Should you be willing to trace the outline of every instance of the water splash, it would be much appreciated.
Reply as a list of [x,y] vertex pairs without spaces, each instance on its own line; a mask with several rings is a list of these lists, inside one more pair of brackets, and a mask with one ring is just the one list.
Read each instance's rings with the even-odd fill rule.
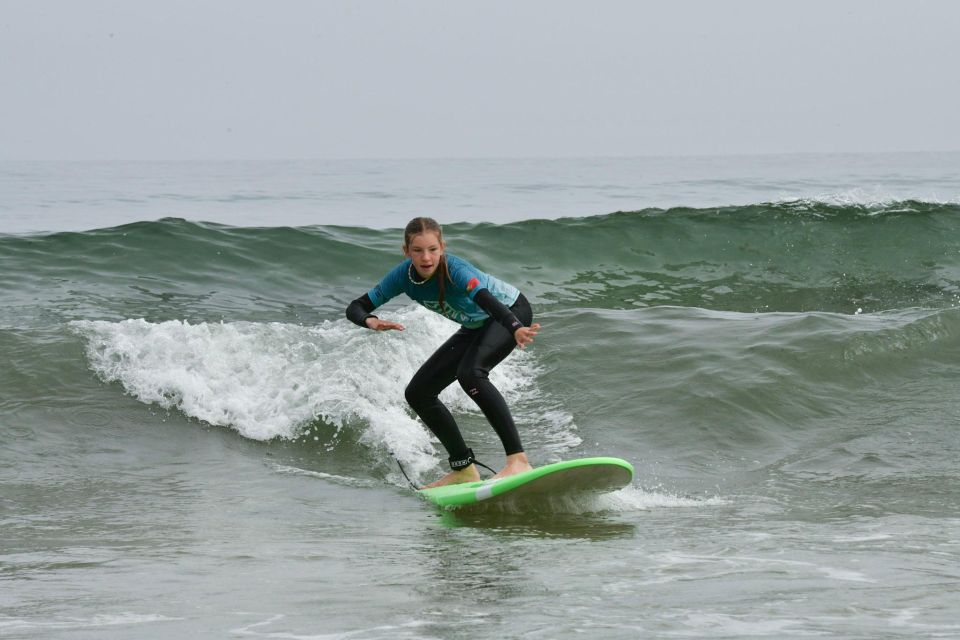
[[[86,339],[86,354],[92,369],[106,382],[118,382],[127,393],[148,404],[181,411],[188,416],[210,424],[232,428],[246,438],[261,441],[300,438],[318,419],[335,430],[360,426],[359,442],[399,459],[416,478],[440,461],[431,434],[407,410],[403,390],[417,369],[457,325],[416,306],[393,311],[394,317],[409,328],[404,332],[366,333],[345,320],[328,321],[313,327],[279,323],[191,323],[178,320],[154,323],[138,318],[119,322],[79,321],[71,323],[72,330]],[[571,416],[560,407],[550,404],[536,386],[537,367],[532,353],[518,351],[490,373],[492,381],[527,420],[539,412],[544,418],[538,426],[555,449],[578,445]],[[455,383],[440,395],[452,411],[479,413],[472,402]]]

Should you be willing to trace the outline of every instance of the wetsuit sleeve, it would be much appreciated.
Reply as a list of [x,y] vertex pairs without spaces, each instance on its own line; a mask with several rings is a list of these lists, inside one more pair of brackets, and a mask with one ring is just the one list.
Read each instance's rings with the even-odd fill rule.
[[370,317],[376,317],[371,312],[376,308],[368,294],[364,293],[361,297],[354,300],[349,304],[346,310],[346,317],[355,324],[362,327],[367,328],[365,320]]
[[496,321],[506,328],[512,336],[519,328],[524,326],[515,315],[486,288],[481,288],[475,292],[473,299],[475,303]]

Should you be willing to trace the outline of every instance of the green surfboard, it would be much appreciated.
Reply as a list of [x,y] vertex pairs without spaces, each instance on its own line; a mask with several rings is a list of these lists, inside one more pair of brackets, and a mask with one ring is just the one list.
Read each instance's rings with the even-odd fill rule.
[[591,457],[553,463],[505,478],[450,485],[419,490],[418,494],[438,506],[448,508],[507,501],[522,503],[543,501],[589,493],[616,491],[628,485],[633,480],[634,470],[630,463],[622,459],[610,457]]

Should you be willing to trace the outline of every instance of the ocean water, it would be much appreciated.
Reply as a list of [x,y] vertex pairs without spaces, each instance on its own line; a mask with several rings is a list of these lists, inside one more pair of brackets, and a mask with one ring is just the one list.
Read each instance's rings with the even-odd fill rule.
[[[960,153],[524,160],[387,160],[185,163],[0,163],[0,638],[529,638],[960,637],[960,399]],[[446,454],[404,405],[403,387],[422,361],[457,327],[402,299],[380,312],[407,325],[405,333],[367,333],[343,319],[343,308],[400,259],[401,226],[422,213],[443,221],[448,248],[524,290],[543,329],[534,346],[517,352],[494,370],[534,464],[590,455],[616,455],[636,465],[636,482],[622,491],[535,513],[440,511],[416,498],[397,467],[398,459],[417,483],[439,477]],[[444,396],[479,458],[495,467],[503,462],[498,440],[456,384]]]

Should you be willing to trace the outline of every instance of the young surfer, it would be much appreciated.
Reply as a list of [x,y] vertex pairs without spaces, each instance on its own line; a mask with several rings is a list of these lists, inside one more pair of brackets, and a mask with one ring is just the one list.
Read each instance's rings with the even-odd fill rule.
[[377,331],[404,330],[401,324],[380,319],[371,312],[401,293],[427,308],[461,324],[461,328],[452,336],[421,366],[404,391],[406,400],[446,449],[452,471],[429,487],[480,480],[472,450],[467,446],[451,413],[439,399],[440,392],[456,380],[479,407],[500,438],[506,454],[506,466],[493,477],[505,477],[531,469],[509,409],[500,393],[489,381],[488,373],[518,346],[522,348],[533,342],[541,325],[532,323],[532,310],[526,298],[514,287],[477,269],[467,261],[446,252],[440,225],[433,218],[419,217],[409,222],[404,231],[403,253],[408,257],[384,276],[380,283],[347,307],[346,317],[356,324]]

